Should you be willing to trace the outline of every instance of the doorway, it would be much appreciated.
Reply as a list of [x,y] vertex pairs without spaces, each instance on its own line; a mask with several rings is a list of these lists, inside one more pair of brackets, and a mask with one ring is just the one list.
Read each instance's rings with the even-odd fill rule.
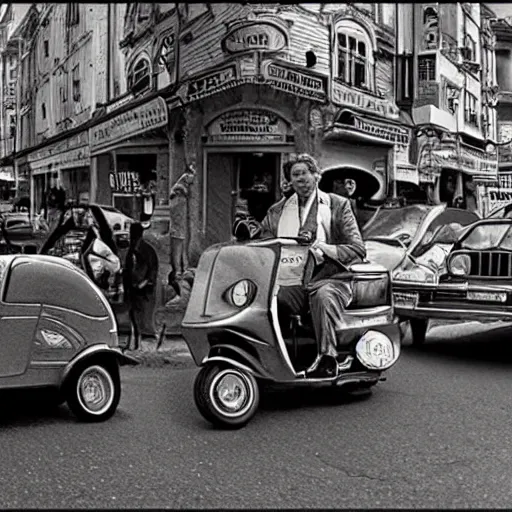
[[280,198],[281,153],[248,152],[246,153],[209,153],[207,157],[206,233],[206,241],[208,246],[216,243],[225,242],[231,240],[236,203],[239,198],[247,200],[249,212],[259,221],[263,220],[270,206]]

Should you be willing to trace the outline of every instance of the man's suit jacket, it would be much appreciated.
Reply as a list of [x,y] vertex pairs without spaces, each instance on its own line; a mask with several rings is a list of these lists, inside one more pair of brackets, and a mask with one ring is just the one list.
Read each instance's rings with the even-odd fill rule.
[[[334,263],[347,267],[353,263],[360,262],[366,257],[366,251],[358,225],[349,200],[341,196],[332,193],[328,193],[318,190],[318,202],[328,205],[330,209],[331,215],[326,227],[327,244],[335,245],[337,257]],[[261,237],[277,237],[278,228],[280,217],[287,199],[284,198],[269,208],[267,215],[262,222],[263,232]]]

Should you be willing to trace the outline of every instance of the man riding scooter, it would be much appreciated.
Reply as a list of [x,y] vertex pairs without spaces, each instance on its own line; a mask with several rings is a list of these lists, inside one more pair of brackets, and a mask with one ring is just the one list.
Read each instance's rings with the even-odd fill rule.
[[[313,364],[305,372],[305,377],[312,378],[337,376],[339,371],[336,344],[336,332],[344,322],[344,312],[352,300],[352,289],[350,283],[337,278],[336,274],[346,271],[351,264],[363,261],[366,254],[363,240],[350,204],[349,200],[336,194],[322,192],[318,187],[320,171],[316,162],[310,155],[304,154],[298,156],[289,167],[285,169],[285,179],[290,182],[294,192],[291,196],[285,197],[271,207],[262,222],[262,238],[294,237],[300,238],[310,243],[315,262],[307,287],[291,286],[280,288],[278,295],[278,312],[281,325],[285,328],[292,316],[300,316],[310,308],[315,332],[319,348],[318,355]],[[244,229],[240,224],[235,229],[235,236],[238,228]]]

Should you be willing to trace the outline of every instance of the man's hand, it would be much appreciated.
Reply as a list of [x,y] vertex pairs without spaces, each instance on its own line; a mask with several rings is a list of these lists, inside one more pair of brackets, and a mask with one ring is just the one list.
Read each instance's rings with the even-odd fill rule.
[[332,259],[336,259],[337,254],[336,251],[336,246],[328,244],[324,242],[318,241],[313,244],[312,248],[316,255],[319,253],[322,257],[326,256]]

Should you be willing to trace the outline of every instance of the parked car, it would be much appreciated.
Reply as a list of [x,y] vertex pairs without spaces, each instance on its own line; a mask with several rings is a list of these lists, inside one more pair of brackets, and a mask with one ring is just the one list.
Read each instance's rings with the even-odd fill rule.
[[6,212],[1,215],[5,231],[13,238],[28,238],[33,236],[34,231],[33,226],[30,220],[28,212]]
[[0,389],[48,388],[54,391],[57,403],[67,402],[72,412],[82,421],[105,421],[115,413],[121,396],[119,365],[138,363],[119,350],[116,318],[108,302],[102,293],[86,274],[62,258],[37,255],[5,255],[0,257],[0,368]]
[[491,322],[512,320],[512,218],[485,218],[465,227],[447,225],[436,233],[429,241],[416,249],[393,273],[393,293],[395,309],[402,319],[409,319],[411,323],[413,344],[424,344],[429,320],[434,319],[445,320]]
[[476,213],[461,209],[450,208],[445,205],[429,205],[417,204],[404,207],[380,207],[374,215],[365,225],[362,230],[362,234],[365,244],[368,260],[382,265],[392,272],[402,262],[426,243],[445,225],[455,223],[465,226],[481,219]]

